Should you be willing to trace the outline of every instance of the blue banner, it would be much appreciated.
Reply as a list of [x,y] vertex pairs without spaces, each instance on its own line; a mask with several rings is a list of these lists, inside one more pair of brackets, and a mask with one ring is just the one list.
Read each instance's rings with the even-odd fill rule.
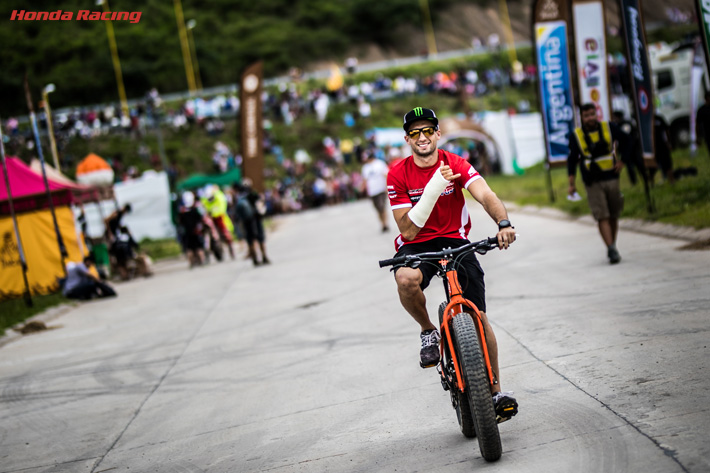
[[547,150],[548,163],[552,165],[566,163],[569,152],[569,140],[575,128],[574,106],[570,71],[566,21],[561,21],[534,23],[535,34],[538,81],[540,85],[540,99]]

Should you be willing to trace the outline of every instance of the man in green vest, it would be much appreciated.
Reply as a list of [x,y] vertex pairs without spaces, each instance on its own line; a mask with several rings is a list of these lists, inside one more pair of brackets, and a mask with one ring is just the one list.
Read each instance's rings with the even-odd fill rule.
[[610,264],[617,264],[621,258],[616,246],[616,240],[618,232],[618,219],[623,208],[624,201],[619,186],[619,175],[624,163],[616,157],[616,149],[619,143],[624,144],[622,134],[614,124],[598,121],[596,106],[590,102],[580,107],[582,127],[576,128],[569,140],[570,153],[568,157],[569,195],[574,196],[577,191],[575,183],[577,165],[579,167],[586,190],[591,213],[597,221],[600,234],[607,247],[607,254]]

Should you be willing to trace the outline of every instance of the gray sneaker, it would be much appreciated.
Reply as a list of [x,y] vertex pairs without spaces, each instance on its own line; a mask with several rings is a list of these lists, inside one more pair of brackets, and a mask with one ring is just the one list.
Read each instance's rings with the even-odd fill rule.
[[430,329],[420,333],[422,345],[420,352],[420,366],[423,368],[427,368],[435,366],[440,362],[439,342],[441,338],[437,329]]
[[616,264],[620,262],[621,261],[621,257],[617,249],[613,247],[612,247],[608,249],[608,256],[610,264]]

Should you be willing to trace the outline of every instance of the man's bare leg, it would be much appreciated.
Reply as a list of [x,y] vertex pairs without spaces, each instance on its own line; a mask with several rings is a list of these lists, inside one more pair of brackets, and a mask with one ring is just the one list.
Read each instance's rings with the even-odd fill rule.
[[267,264],[271,263],[270,262],[266,255],[265,244],[264,242],[259,242],[259,246],[261,253],[262,259],[262,263]]
[[615,236],[613,227],[610,219],[603,219],[598,221],[598,226],[600,234],[604,242],[607,247],[611,245],[615,242]]
[[407,311],[421,327],[421,331],[432,329],[439,329],[430,321],[426,307],[426,299],[423,292],[420,287],[422,279],[422,273],[417,269],[403,267],[398,269],[395,278],[397,283],[400,300],[402,305]]
[[611,230],[613,241],[614,245],[615,244],[617,239],[619,226],[618,223],[618,219],[609,219],[609,222]]
[[487,348],[492,370],[498,382],[498,384],[493,385],[491,389],[493,394],[501,391],[501,386],[498,359],[498,353],[497,340],[487,317],[486,313],[481,311],[480,313],[484,328]]

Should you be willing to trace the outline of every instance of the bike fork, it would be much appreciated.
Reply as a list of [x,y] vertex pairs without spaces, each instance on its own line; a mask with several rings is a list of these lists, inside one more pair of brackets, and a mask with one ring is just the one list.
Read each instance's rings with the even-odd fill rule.
[[[486,371],[488,375],[489,382],[491,387],[497,385],[498,381],[491,364],[483,324],[480,313],[473,303],[462,297],[458,294],[454,294],[451,301],[446,308],[443,317],[443,321],[441,329],[442,338],[446,339],[446,343],[441,343],[441,358],[444,359],[444,345],[448,345],[451,360],[455,374],[455,384],[462,393],[465,388],[465,384],[453,345],[453,340],[449,329],[451,320],[464,311],[464,307],[469,307],[474,314],[470,314],[474,321],[479,335],[479,341],[484,359]],[[440,370],[442,377],[442,384],[444,384],[445,374]],[[446,382],[449,386],[454,382],[453,375],[451,380]],[[457,312],[453,313],[452,312],[457,304],[459,306]]]

